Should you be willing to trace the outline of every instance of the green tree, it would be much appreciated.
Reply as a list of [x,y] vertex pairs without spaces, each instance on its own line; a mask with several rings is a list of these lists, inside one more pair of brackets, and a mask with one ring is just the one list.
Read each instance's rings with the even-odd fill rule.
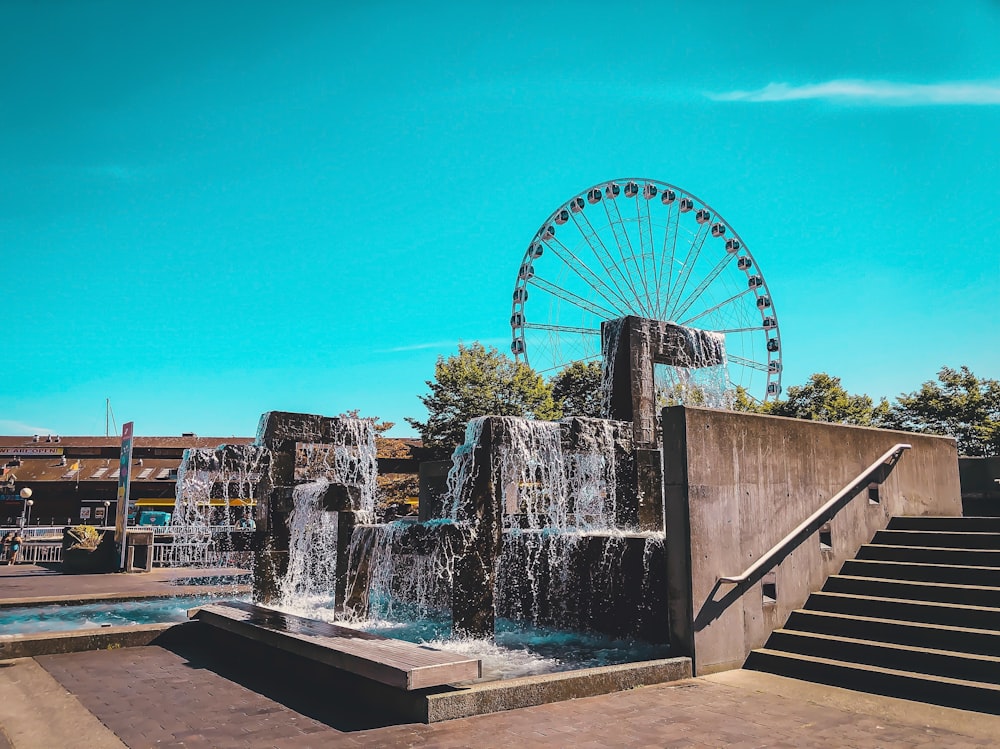
[[428,412],[428,420],[423,422],[409,417],[405,420],[419,432],[425,446],[443,457],[463,441],[466,423],[472,418],[485,415],[516,416],[541,419],[559,418],[561,414],[552,396],[552,388],[528,365],[512,360],[492,347],[487,348],[476,342],[468,346],[459,344],[458,354],[447,357],[439,357],[436,363],[434,381],[426,381],[431,393],[419,397]]
[[938,373],[937,381],[926,381],[918,391],[899,396],[892,410],[890,421],[892,426],[912,431],[950,436],[957,439],[959,454],[971,456],[1000,456],[1000,380],[978,378],[964,365],[958,370],[943,366]]
[[732,405],[732,410],[744,412],[757,413],[762,413],[766,412],[766,404],[761,403],[751,397],[743,386],[737,385],[735,389],[735,393]]
[[890,404],[884,397],[876,404],[870,396],[864,394],[852,395],[843,388],[840,378],[823,373],[814,373],[804,386],[789,386],[786,399],[767,402],[758,407],[760,413],[811,420],[874,427],[880,427],[889,425]]
[[600,418],[603,416],[602,407],[602,391],[601,387],[602,369],[600,362],[574,362],[564,368],[551,379],[552,394],[558,408],[566,415]]

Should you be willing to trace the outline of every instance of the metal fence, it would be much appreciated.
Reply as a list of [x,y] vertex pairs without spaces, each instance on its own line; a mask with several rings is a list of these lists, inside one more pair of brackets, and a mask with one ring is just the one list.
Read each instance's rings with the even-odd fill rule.
[[25,526],[22,530],[17,526],[6,526],[0,527],[0,536],[4,536],[9,532],[16,532],[20,530],[22,537],[26,539],[53,537],[62,538],[62,534],[64,526]]
[[45,543],[35,542],[23,544],[19,556],[19,560],[26,563],[37,563],[62,562],[62,543]]
[[[175,543],[167,542],[152,544],[153,566],[237,567],[245,569],[251,567],[253,562],[252,551],[222,551],[216,548],[214,543]],[[62,562],[62,544],[61,540],[62,526],[59,530],[60,541],[42,540],[45,534],[22,534],[26,539],[19,552],[19,563],[55,563]]]
[[252,562],[252,552],[246,551],[220,551],[211,544],[172,543],[160,544],[153,544],[153,566],[201,566],[224,567],[248,567]]

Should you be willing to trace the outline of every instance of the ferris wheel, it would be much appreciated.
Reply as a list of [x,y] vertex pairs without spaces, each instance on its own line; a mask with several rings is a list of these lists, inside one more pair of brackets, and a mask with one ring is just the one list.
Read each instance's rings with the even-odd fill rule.
[[[633,315],[724,334],[727,363],[711,375],[731,401],[738,385],[756,402],[776,398],[781,392],[781,344],[775,305],[758,264],[743,241],[715,209],[681,188],[657,180],[632,178],[602,182],[576,195],[549,216],[531,240],[520,265],[514,289],[511,319],[513,355],[548,377],[574,362],[600,361],[602,321]],[[678,367],[658,367],[657,379],[674,392],[692,382],[698,373]]]

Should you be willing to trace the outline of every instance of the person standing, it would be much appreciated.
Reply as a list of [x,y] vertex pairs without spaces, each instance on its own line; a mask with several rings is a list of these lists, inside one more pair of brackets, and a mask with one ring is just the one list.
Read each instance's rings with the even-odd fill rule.
[[8,560],[10,551],[10,546],[14,537],[14,531],[8,531],[4,536],[2,542],[2,555],[0,559]]
[[8,558],[8,565],[16,564],[24,541],[19,529],[15,533],[10,543]]

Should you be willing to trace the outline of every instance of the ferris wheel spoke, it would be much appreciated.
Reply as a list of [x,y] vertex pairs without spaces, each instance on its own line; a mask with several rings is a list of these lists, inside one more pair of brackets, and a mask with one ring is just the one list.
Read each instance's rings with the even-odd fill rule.
[[683,294],[686,286],[705,240],[709,232],[707,223],[701,226],[689,248],[683,264],[683,268],[676,285],[671,291],[667,300],[666,309],[668,314]]
[[[643,196],[643,203],[639,203],[641,194],[637,193],[635,198],[637,203],[637,213],[641,213],[640,204],[645,206],[646,235],[648,246],[648,270],[649,282],[653,288],[652,311],[655,315],[658,311],[659,299],[659,287],[656,264],[656,249],[651,218],[650,199]],[[647,266],[645,250],[643,250],[643,256],[644,270]],[[642,223],[641,215],[638,221],[640,228],[640,243],[642,239],[641,227]]]
[[543,323],[534,323],[526,322],[522,327],[526,329],[539,330],[568,333],[600,336],[601,332],[600,329],[596,329],[583,327],[565,326]]
[[584,363],[599,360],[603,357],[601,353],[594,354],[579,358],[574,359],[573,362],[569,362],[565,364],[559,364],[543,369],[535,370],[540,375],[547,375],[548,373],[560,371],[566,368],[571,363]]
[[[655,289],[652,285],[655,279],[651,264],[653,245],[651,230],[646,238],[643,228],[643,216],[642,205],[646,206],[646,224],[649,228],[649,206],[648,199],[641,198],[641,194],[637,189],[634,197],[636,204],[636,224],[638,231],[639,248],[641,268],[640,273],[646,293],[647,303],[647,308],[651,313],[655,312]],[[647,254],[647,244],[649,250]]]
[[[667,301],[669,299],[673,282],[673,267],[675,255],[680,213],[675,201],[668,208],[667,220],[665,224],[663,245],[661,255],[661,265],[658,276],[658,287],[662,296],[663,290],[662,281],[664,268],[668,269],[666,283],[666,298],[661,302],[658,297],[657,315],[661,318],[665,317]],[[669,261],[665,262],[668,242],[670,246],[670,252]],[[673,231],[670,230],[671,224],[671,216],[673,220]]]
[[753,326],[755,327],[750,327],[727,329],[712,330],[712,332],[725,334],[760,331],[764,331],[768,329],[762,326],[761,326]]
[[723,301],[701,312],[694,316],[679,322],[676,324],[687,326],[694,321],[720,309],[746,295],[753,292],[753,288],[748,288],[743,290]]
[[685,314],[692,305],[718,277],[732,260],[735,255],[727,252],[725,255],[699,284],[683,303],[678,306],[676,310],[671,313],[671,317],[675,318]]
[[613,319],[619,316],[616,313],[593,303],[540,277],[536,275],[526,282],[569,303],[604,319]]
[[593,271],[570,249],[555,237],[554,237],[548,244],[553,253],[582,280],[593,287],[612,307],[623,315],[629,310],[629,305],[626,299],[609,286]]
[[[634,271],[643,287],[646,304],[640,299],[636,299],[642,311],[645,316],[650,317],[648,290],[633,247],[631,239],[625,226],[616,199],[611,198],[603,201],[604,206],[608,221],[614,235],[624,268],[629,269],[629,262],[625,255],[625,250],[627,246]],[[632,284],[637,296],[639,296],[639,290],[636,285]],[[616,218],[610,214],[613,207]]]
[[727,354],[726,359],[731,363],[764,372],[768,372],[768,365],[757,361],[734,355]]
[[[627,300],[635,298],[636,294],[627,277],[617,265],[615,260],[586,215],[581,213],[586,229],[577,219],[577,214],[571,214],[575,225],[600,263],[602,267],[618,291],[620,298]],[[628,306],[631,312],[639,312],[630,302]],[[631,293],[627,294],[619,283],[619,279]]]

